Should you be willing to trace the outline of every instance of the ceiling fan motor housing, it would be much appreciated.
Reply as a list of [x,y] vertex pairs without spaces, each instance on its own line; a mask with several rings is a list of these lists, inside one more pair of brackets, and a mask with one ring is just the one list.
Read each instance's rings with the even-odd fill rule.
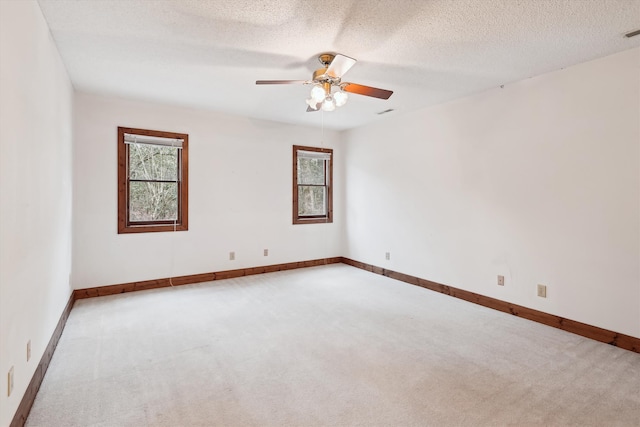
[[322,85],[325,90],[325,93],[330,94],[331,92],[331,86],[340,84],[340,79],[336,79],[332,78],[326,74],[327,68],[323,68],[316,70],[313,74],[313,82],[316,82]]
[[318,58],[319,62],[326,68],[329,66],[335,57],[335,55],[330,53],[325,53],[318,56]]

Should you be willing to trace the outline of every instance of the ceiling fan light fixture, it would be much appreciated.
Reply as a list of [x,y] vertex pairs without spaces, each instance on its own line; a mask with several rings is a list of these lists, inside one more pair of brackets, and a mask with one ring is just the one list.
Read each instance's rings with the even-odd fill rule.
[[323,99],[324,101],[326,95],[325,90],[321,85],[317,84],[312,87],[310,94],[311,98],[312,99],[317,103],[323,102]]
[[346,104],[346,103],[348,99],[348,94],[341,90],[333,94],[333,99],[334,97],[336,107],[340,107]]
[[322,105],[322,110],[327,112],[334,111],[336,107],[336,105],[333,98],[329,95],[323,100]]
[[318,108],[318,102],[311,98],[311,97],[306,100],[306,104],[313,110],[317,110]]
[[323,53],[318,58],[323,67],[315,70],[310,80],[257,80],[256,85],[269,85],[298,84],[311,85],[310,96],[306,101],[308,107],[306,111],[311,112],[320,110],[327,111],[333,111],[338,107],[344,106],[352,93],[359,95],[386,100],[392,95],[393,91],[342,81],[344,74],[356,63],[355,59],[339,54]]

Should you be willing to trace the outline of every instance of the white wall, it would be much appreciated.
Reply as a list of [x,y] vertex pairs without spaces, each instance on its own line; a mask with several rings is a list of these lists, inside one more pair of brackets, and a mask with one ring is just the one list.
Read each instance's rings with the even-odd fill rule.
[[[640,338],[640,49],[635,49],[530,79],[453,102],[404,115],[345,133],[346,233],[344,256],[630,335]],[[548,299],[536,297],[536,284],[548,285]],[[498,274],[506,275],[506,287],[496,286]],[[385,251],[391,252],[391,261],[384,261]]]
[[[341,255],[340,240],[343,224],[342,206],[336,202],[333,224],[292,225],[292,145],[333,146],[335,161],[334,170],[336,186],[333,197],[340,201],[341,166],[342,156],[337,133],[325,130],[325,141],[321,143],[321,129],[281,124],[198,110],[78,93],[75,101],[73,286],[79,288],[109,285],[127,282],[321,258]],[[189,230],[184,232],[117,234],[117,126],[189,133]],[[229,251],[236,251],[236,261],[229,261]],[[269,249],[269,257],[263,257],[263,249]]]
[[[8,426],[51,337],[70,295],[72,198],[72,87],[39,7],[35,1],[11,2],[1,1],[0,6],[0,376],[0,426]],[[14,393],[7,398],[7,373],[12,365],[15,371]],[[26,344],[29,338],[32,342],[32,359],[26,362]]]

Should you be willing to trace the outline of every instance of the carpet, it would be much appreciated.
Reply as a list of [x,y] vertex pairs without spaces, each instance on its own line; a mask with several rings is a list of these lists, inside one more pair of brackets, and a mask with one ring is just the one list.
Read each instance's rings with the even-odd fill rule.
[[184,426],[636,426],[640,425],[640,355],[533,322],[341,264],[331,265],[76,301],[26,424],[30,427]]

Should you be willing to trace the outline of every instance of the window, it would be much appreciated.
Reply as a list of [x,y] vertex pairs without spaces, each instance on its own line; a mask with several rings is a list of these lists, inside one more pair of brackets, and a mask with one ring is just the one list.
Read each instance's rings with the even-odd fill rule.
[[167,231],[181,231],[188,230],[188,135],[177,133],[138,129],[118,127],[118,233],[154,232]]
[[332,200],[332,158],[333,150],[329,149],[299,146],[293,146],[293,224],[331,223],[333,219]]

